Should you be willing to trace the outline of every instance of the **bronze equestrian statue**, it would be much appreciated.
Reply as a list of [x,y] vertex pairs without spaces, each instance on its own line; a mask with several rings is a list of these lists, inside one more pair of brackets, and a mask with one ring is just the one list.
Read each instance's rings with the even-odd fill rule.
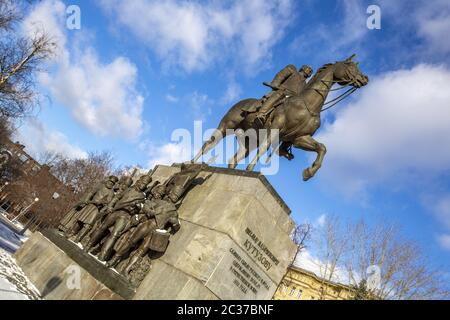
[[321,125],[320,115],[328,95],[334,84],[353,87],[355,90],[366,85],[370,79],[359,70],[358,63],[353,62],[354,54],[348,59],[331,64],[327,64],[321,67],[298,95],[284,88],[269,84],[275,90],[284,90],[291,93],[287,95],[282,103],[271,110],[263,125],[254,120],[261,115],[257,112],[261,107],[261,100],[255,99],[246,99],[239,102],[232,107],[222,119],[218,127],[209,140],[205,142],[198,154],[191,161],[196,162],[201,156],[211,150],[219,141],[232,132],[238,136],[243,136],[248,129],[260,130],[265,128],[268,132],[268,136],[262,141],[257,141],[257,145],[252,145],[248,143],[240,144],[239,150],[229,162],[229,168],[235,168],[238,162],[247,157],[252,150],[258,148],[257,155],[248,166],[247,170],[252,171],[260,157],[272,146],[275,136],[271,130],[278,130],[278,136],[281,142],[280,154],[290,160],[292,156],[288,150],[291,145],[302,150],[316,152],[317,157],[312,166],[303,171],[303,180],[306,181],[313,177],[320,167],[326,152],[325,146],[312,138],[314,134]]

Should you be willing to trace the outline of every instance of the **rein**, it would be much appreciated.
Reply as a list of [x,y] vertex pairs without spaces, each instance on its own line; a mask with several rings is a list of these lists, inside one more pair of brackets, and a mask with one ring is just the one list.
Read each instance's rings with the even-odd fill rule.
[[[340,102],[347,98],[348,97],[358,89],[355,87],[351,87],[345,92],[339,96],[329,101],[324,103],[323,106],[330,105],[327,107],[322,109],[320,112],[323,112],[330,109]],[[334,91],[338,91],[350,86],[354,83],[354,80],[349,79],[345,79],[348,83],[345,85],[338,88],[332,89],[328,89],[330,93],[331,92]],[[321,82],[325,84],[328,87],[327,82],[332,84],[330,85],[333,86],[333,84],[337,81],[331,80],[333,81],[328,81],[321,79]],[[347,75],[348,77],[348,73],[347,71]],[[319,90],[317,89],[315,88],[315,90]]]
[[[324,106],[334,102],[334,103],[327,107],[322,109],[320,112],[323,112],[329,109],[330,109],[340,102],[347,98],[348,97],[354,92],[358,89],[354,87],[353,87],[349,89],[348,90],[338,97],[330,101],[325,103]],[[342,87],[338,89],[342,89],[345,87]]]

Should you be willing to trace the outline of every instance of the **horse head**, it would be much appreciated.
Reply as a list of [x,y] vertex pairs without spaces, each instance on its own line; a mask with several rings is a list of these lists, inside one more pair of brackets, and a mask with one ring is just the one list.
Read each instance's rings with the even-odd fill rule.
[[334,76],[333,81],[341,85],[350,85],[356,88],[360,88],[368,84],[369,80],[368,76],[362,73],[359,68],[358,63],[353,61],[355,54],[343,61],[339,61],[334,64]]

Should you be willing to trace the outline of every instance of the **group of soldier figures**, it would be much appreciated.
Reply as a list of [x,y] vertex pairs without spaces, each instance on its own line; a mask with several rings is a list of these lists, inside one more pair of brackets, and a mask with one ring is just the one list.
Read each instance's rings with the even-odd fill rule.
[[[180,172],[174,174],[165,182],[152,181],[151,173],[141,176],[134,184],[131,177],[124,176],[120,179],[115,176],[110,176],[96,187],[69,211],[61,221],[59,228],[67,238],[76,243],[81,243],[84,251],[96,255],[100,261],[105,261],[107,267],[115,268],[125,276],[129,277],[136,264],[151,251],[164,253],[169,242],[170,235],[179,230],[180,226],[177,209],[182,199],[202,168],[202,165],[188,164],[182,164]],[[126,263],[120,263],[126,259]]]

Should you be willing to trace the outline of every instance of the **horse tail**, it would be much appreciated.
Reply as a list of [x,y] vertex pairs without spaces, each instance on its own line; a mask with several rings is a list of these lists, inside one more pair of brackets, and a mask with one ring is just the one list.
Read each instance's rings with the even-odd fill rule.
[[217,129],[217,130],[222,131],[226,131],[226,129],[230,129],[235,130],[239,128],[249,112],[253,112],[256,111],[256,106],[258,101],[257,99],[249,98],[250,99],[245,99],[238,102],[230,108],[228,112],[224,116],[221,120]]

